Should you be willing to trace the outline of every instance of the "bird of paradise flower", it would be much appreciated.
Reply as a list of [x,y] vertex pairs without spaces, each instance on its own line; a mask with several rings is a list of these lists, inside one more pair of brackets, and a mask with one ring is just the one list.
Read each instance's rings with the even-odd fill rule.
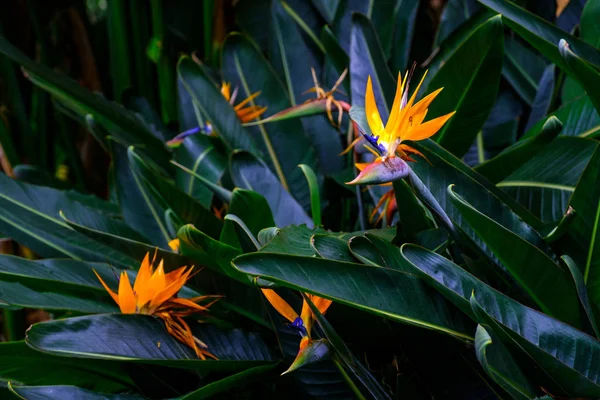
[[415,104],[416,97],[427,74],[427,70],[409,100],[408,95],[410,79],[414,70],[414,65],[410,72],[406,73],[403,80],[399,73],[397,88],[390,115],[385,125],[384,125],[376,103],[370,75],[367,82],[365,97],[365,108],[351,107],[350,116],[357,124],[362,135],[371,146],[371,150],[377,157],[372,163],[356,165],[360,172],[358,176],[347,184],[382,184],[406,177],[409,168],[404,161],[414,161],[409,154],[423,155],[420,152],[403,142],[408,141],[419,141],[429,138],[438,132],[449,119],[453,116],[454,112],[424,122],[430,105],[444,88],[439,88],[423,98]]
[[[156,269],[152,268],[156,257],[150,262],[149,254],[145,255],[132,288],[127,272],[121,272],[119,279],[119,285],[117,293],[113,292],[95,270],[94,272],[103,286],[118,306],[122,314],[138,314],[153,315],[163,320],[168,333],[176,339],[193,349],[198,357],[203,360],[216,357],[207,350],[207,345],[194,336],[188,324],[183,318],[194,314],[207,312],[210,306],[223,296],[202,296],[186,299],[177,297],[177,293],[191,277],[193,266],[189,268],[183,267],[168,273],[164,273],[164,261],[160,261]],[[209,301],[203,305],[197,304],[204,301]]]

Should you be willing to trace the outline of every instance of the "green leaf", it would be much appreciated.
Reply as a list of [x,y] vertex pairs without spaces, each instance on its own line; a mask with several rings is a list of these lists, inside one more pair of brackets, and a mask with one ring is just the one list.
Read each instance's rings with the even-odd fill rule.
[[[292,106],[287,88],[282,84],[272,67],[264,57],[254,43],[246,37],[239,34],[230,34],[223,45],[222,70],[223,77],[231,82],[233,88],[237,88],[239,98],[244,99],[259,91],[260,95],[254,100],[249,103],[253,105],[267,106],[266,117]],[[302,172],[296,167],[300,164],[306,164],[318,172],[313,145],[305,133],[301,121],[297,120],[287,120],[267,124],[247,129],[260,138],[259,142],[265,154],[265,159],[274,172],[284,188],[290,192],[304,208],[308,209],[310,204],[310,195]]]
[[212,237],[217,237],[220,233],[222,226],[221,221],[210,211],[190,196],[176,187],[172,181],[168,180],[158,172],[158,167],[152,164],[151,160],[143,160],[136,148],[128,148],[128,159],[133,173],[136,178],[136,183],[141,180],[141,191],[147,194],[148,197],[156,201],[158,210],[164,212],[168,209],[172,210],[181,220],[195,225],[201,230]]
[[538,154],[551,142],[558,136],[562,129],[562,123],[555,117],[551,116],[546,121],[537,135],[521,140],[510,146],[493,158],[475,167],[476,171],[481,174],[494,183],[501,181],[506,178],[512,173]]
[[149,242],[164,249],[168,249],[168,242],[172,239],[168,231],[163,217],[165,211],[157,201],[154,195],[152,196],[139,173],[135,171],[128,154],[130,150],[111,140],[111,150],[114,167],[114,180],[118,199],[125,222],[149,239]]
[[600,95],[596,89],[600,84],[600,71],[595,67],[587,62],[572,51],[568,42],[563,39],[559,43],[559,50],[561,55],[565,61],[567,66],[571,72],[572,76],[580,83],[589,97],[598,112],[600,112]]
[[[262,229],[274,226],[275,224],[271,210],[265,198],[258,193],[253,191],[236,188],[233,192],[232,200],[229,207],[228,213],[239,217],[245,224],[253,235],[257,236]],[[225,221],[224,227],[221,233],[220,241],[233,247],[240,248],[240,243],[237,237],[233,223],[230,221]]]
[[60,356],[154,364],[179,368],[193,369],[206,372],[212,371],[231,372],[239,371],[252,367],[269,364],[272,360],[267,347],[257,334],[244,332],[240,330],[222,331],[210,324],[194,325],[193,334],[205,343],[218,360],[199,360],[191,348],[176,340],[168,334],[162,322],[154,317],[145,315],[102,314],[91,316],[71,318],[34,324],[30,329],[26,340],[27,344],[37,350]]
[[596,48],[600,48],[600,28],[597,23],[597,22],[600,17],[600,3],[597,1],[589,1],[585,3],[580,19],[580,39],[588,43]]
[[[311,244],[312,237],[316,234],[325,234],[329,235],[329,232],[322,228],[318,227],[313,229],[309,228],[305,225],[298,226],[290,226],[274,231],[269,232],[272,236],[264,245],[260,251],[270,253],[294,254],[304,256],[316,256],[315,248]],[[264,234],[268,233],[263,229]]]
[[533,105],[535,96],[538,91],[538,84],[547,63],[539,54],[522,44],[514,38],[506,37],[504,44],[504,60],[502,72],[504,76],[523,100],[529,105]]
[[244,283],[248,283],[248,278],[229,265],[231,260],[242,253],[240,249],[229,245],[211,238],[191,225],[185,225],[179,231],[177,236],[180,240],[180,250],[181,254],[194,260],[201,265],[214,269],[227,275]]
[[496,185],[515,198],[522,204],[529,207],[530,211],[541,218],[545,222],[550,222],[560,220],[567,209],[567,204],[584,169],[588,163],[597,145],[597,141],[575,137],[560,137],[554,140],[535,156]]
[[569,256],[563,255],[561,258],[563,262],[568,268],[574,281],[581,305],[582,305],[592,329],[595,334],[596,338],[600,338],[600,330],[596,321],[593,307],[589,300],[588,293],[581,270]]
[[434,292],[429,291],[422,281],[411,275],[386,268],[368,266],[309,257],[303,257],[272,253],[259,252],[240,256],[233,261],[234,266],[245,273],[263,278],[294,289],[314,294],[379,316],[429,329],[436,330],[468,340],[472,340],[471,328],[443,302],[436,298]]
[[531,106],[532,108],[527,120],[527,124],[524,131],[528,131],[536,123],[545,121],[547,116],[550,112],[555,95],[556,80],[555,76],[556,68],[554,64],[549,64],[544,70],[538,84],[538,88]]
[[261,376],[271,371],[274,367],[274,365],[268,365],[262,366],[253,367],[206,385],[197,390],[187,394],[178,400],[196,400],[209,398],[217,394],[225,392],[230,392],[235,388],[253,382]]
[[506,344],[515,351],[527,357],[522,364],[531,371],[536,368],[538,384],[558,396],[577,397],[599,397],[600,387],[598,380],[598,365],[592,361],[600,352],[600,345],[597,340],[570,326],[536,311],[528,308],[505,296],[489,296],[476,290],[469,300],[479,322],[493,331]]
[[[60,384],[85,386],[91,389],[110,392],[133,388],[133,383],[122,363],[113,361],[97,360],[92,361],[78,358],[66,358],[54,356],[33,350],[23,342],[0,343],[0,376],[4,379],[11,380],[14,384],[37,385],[56,385]],[[40,373],[40,366],[43,366],[43,373]]]
[[71,110],[81,116],[92,114],[98,123],[128,144],[144,144],[151,153],[159,160],[166,156],[166,152],[161,142],[155,138],[151,134],[140,121],[140,120],[121,106],[107,100],[102,97],[87,90],[71,79],[33,61],[26,56],[8,42],[4,37],[0,37],[0,52],[13,61],[24,67],[30,80],[38,86],[49,92]]
[[253,139],[243,127],[234,110],[226,100],[204,70],[188,57],[183,57],[179,60],[177,68],[178,76],[185,88],[191,96],[193,104],[200,114],[210,122],[230,152],[231,150],[241,149],[257,153],[257,149],[256,144]]
[[479,0],[479,2],[494,11],[501,14],[506,25],[522,37],[551,61],[564,70],[568,72],[566,65],[559,53],[558,46],[560,39],[568,37],[574,51],[591,63],[600,68],[600,52],[588,44],[569,35],[559,28],[552,24],[509,1],[505,0]]
[[398,208],[400,223],[397,228],[404,238],[414,238],[417,233],[433,226],[432,221],[428,218],[426,209],[424,208],[416,197],[409,185],[405,180],[398,180],[393,182],[394,192],[397,204],[401,204],[403,206]]
[[[314,86],[310,68],[314,68],[317,77],[321,76],[321,64],[313,55],[307,46],[294,20],[288,12],[293,12],[285,2],[273,1],[271,5],[271,14],[273,34],[271,44],[271,61],[275,69],[283,79],[293,108],[310,99],[305,92]],[[307,136],[314,147],[321,167],[324,173],[332,173],[340,170],[343,166],[344,159],[336,155],[343,151],[340,139],[340,134],[325,117],[322,111],[320,115],[302,119],[302,125]]]
[[318,308],[314,304],[309,297],[303,294],[303,298],[310,308],[318,324],[323,331],[329,343],[335,352],[337,356],[343,363],[363,385],[374,398],[379,399],[391,399],[388,393],[383,389],[379,383],[373,376],[353,355],[348,347],[337,333],[333,327],[325,318]]
[[437,72],[435,76],[428,84],[426,94],[443,87],[444,89],[433,102],[429,108],[428,117],[438,117],[456,110],[456,113],[436,135],[436,141],[457,156],[463,156],[468,150],[476,136],[483,126],[493,106],[498,90],[501,74],[503,47],[503,25],[500,17],[493,17],[483,24],[466,40]]
[[[282,227],[292,224],[303,224],[312,225],[312,221],[298,202],[286,191],[277,178],[265,164],[251,154],[246,152],[235,152],[231,157],[230,172],[235,185],[242,188],[255,191],[264,196],[269,204],[270,208],[274,213],[273,217],[277,226]],[[298,172],[302,173],[298,167]]]
[[367,81],[369,75],[372,80],[376,102],[383,121],[387,120],[395,93],[396,81],[387,66],[385,57],[373,25],[365,15],[357,13],[352,15],[352,22],[350,56],[350,74],[352,106],[365,107],[364,99]]
[[391,46],[391,67],[392,71],[403,71],[409,68],[410,51],[415,31],[415,26],[419,2],[418,0],[412,0],[404,1],[397,2],[396,10],[397,8],[395,24],[393,27],[393,37],[390,42]]
[[68,193],[51,188],[27,184],[12,180],[4,174],[0,174],[0,186],[3,190],[0,194],[0,231],[44,257],[66,257],[80,260],[101,261],[114,258],[118,260],[122,260],[121,256],[111,248],[71,230],[68,225],[58,217],[60,210],[69,210],[70,216],[94,226],[105,226],[110,225],[124,227],[115,220],[110,221],[102,214],[77,202],[70,199]]
[[[540,243],[544,240],[527,225],[517,220],[516,216],[512,216],[511,225],[506,226],[506,222],[502,225],[487,216],[453,191],[451,185],[448,189],[451,201],[471,227],[498,259],[502,265],[531,298],[541,310],[574,326],[579,326],[579,309],[576,290],[568,274],[562,269],[546,254],[532,243]],[[506,213],[507,218],[511,217],[510,213]]]
[[318,226],[322,225],[321,216],[321,209],[322,205],[319,190],[318,179],[316,175],[312,169],[307,165],[302,164],[298,166],[300,167],[306,178],[309,187],[311,200],[311,209],[312,219],[315,226]]
[[10,387],[11,391],[22,399],[35,400],[41,400],[53,398],[72,399],[79,398],[93,400],[141,400],[144,398],[136,395],[122,394],[111,394],[95,392],[91,390],[85,389],[75,386],[64,385],[46,386],[16,386],[11,384]]
[[477,357],[481,365],[488,375],[514,399],[521,400],[526,400],[534,398],[538,393],[532,384],[525,376],[523,372],[502,343],[493,339],[483,326],[478,325],[475,337],[475,348]]
[[363,262],[367,264],[393,269],[404,272],[411,272],[405,270],[400,254],[399,248],[391,243],[366,232],[365,236],[357,236],[352,238],[348,244],[353,255]]
[[[588,96],[583,97],[566,104],[551,114],[560,120],[563,124],[562,136],[577,136],[593,138],[600,134],[600,117],[595,109]],[[534,125],[521,137],[525,139],[537,134],[541,128],[545,121],[541,120]]]
[[471,18],[481,7],[475,0],[449,0],[443,8],[438,27],[433,44],[438,45],[447,39],[449,35]]
[[174,268],[190,264],[188,259],[170,251],[164,250],[136,240],[127,237],[119,236],[119,233],[107,232],[94,229],[73,222],[63,215],[63,219],[69,227],[81,234],[88,240],[94,240],[95,242],[100,243],[108,249],[101,261],[104,261],[117,264],[124,267],[137,269],[146,254],[153,254],[156,252],[159,258],[164,259],[166,263]]
[[310,238],[311,245],[316,253],[321,257],[327,259],[348,262],[354,262],[355,259],[349,249],[349,243],[344,239],[334,236],[326,234],[315,234]]
[[[223,176],[227,167],[227,160],[214,146],[210,138],[204,135],[198,133],[184,139],[181,145],[174,152],[174,160],[180,164],[186,167],[193,172],[214,183],[218,183]],[[181,169],[176,169],[175,181],[177,186],[195,199],[206,208],[209,209],[212,203],[213,193],[201,180]]]
[[571,223],[568,228],[568,233],[578,250],[572,256],[583,261],[578,265],[583,265],[583,275],[591,301],[596,305],[600,304],[600,188],[598,184],[600,177],[600,147],[596,147],[593,155],[585,169],[570,200],[570,206],[576,211]]
[[[469,198],[473,205],[484,214],[492,217],[499,222],[506,223],[510,228],[514,217],[513,213],[522,219],[525,224],[537,228],[542,224],[517,202],[474,171],[431,140],[416,142],[415,147],[424,153],[427,158],[434,165],[424,162],[413,163],[412,167],[414,171],[424,183],[452,221],[482,250],[491,258],[494,259],[494,255],[463,218],[459,211],[452,203],[449,197],[447,189],[449,185],[455,184],[465,196]],[[545,243],[535,243],[545,249]]]

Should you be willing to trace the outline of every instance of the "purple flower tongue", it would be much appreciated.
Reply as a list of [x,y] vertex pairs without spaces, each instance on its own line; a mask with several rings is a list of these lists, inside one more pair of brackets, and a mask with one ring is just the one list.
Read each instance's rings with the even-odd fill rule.
[[384,160],[383,158],[378,158],[372,163],[366,166],[355,179],[347,184],[360,184],[373,185],[386,183],[405,178],[408,176],[410,169],[406,162],[399,157],[389,157]]

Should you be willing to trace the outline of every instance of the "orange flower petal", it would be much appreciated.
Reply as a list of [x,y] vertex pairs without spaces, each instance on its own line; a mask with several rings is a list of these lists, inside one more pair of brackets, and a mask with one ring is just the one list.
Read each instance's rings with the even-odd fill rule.
[[115,302],[115,303],[119,304],[119,299],[117,294],[110,289],[100,276],[94,269],[93,271],[105,289],[110,295]]
[[408,136],[403,140],[409,140],[416,141],[425,139],[430,137],[437,133],[442,127],[456,112],[452,112],[445,115],[428,121],[410,130]]
[[147,286],[148,282],[151,277],[152,273],[149,257],[149,253],[148,252],[142,262],[137,274],[133,289],[135,293],[139,296],[140,292]]
[[136,299],[127,274],[124,270],[120,276],[119,288],[118,295],[118,302],[120,309],[123,314],[131,314],[136,313]]
[[292,323],[298,318],[298,314],[293,310],[291,306],[272,289],[261,289],[266,298],[273,307],[284,317],[290,322]]
[[408,70],[403,81],[400,71],[398,74],[397,88],[389,118],[385,126],[386,130],[390,129],[394,126],[398,116],[401,110],[401,105],[403,94],[405,84],[407,79]]
[[231,96],[230,89],[230,83],[223,82],[221,88],[221,93],[226,100],[229,101]]
[[365,108],[366,118],[369,126],[372,132],[375,136],[379,136],[383,133],[384,129],[383,123],[380,116],[376,103],[372,85],[371,76],[368,77],[366,92],[365,97]]

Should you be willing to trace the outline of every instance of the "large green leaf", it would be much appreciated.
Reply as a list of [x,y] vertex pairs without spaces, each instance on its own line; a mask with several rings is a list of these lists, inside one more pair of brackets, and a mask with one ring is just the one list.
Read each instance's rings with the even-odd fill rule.
[[[260,230],[270,227],[275,226],[273,216],[266,199],[257,192],[236,188],[233,192],[232,200],[229,207],[228,213],[236,216],[241,219],[255,237],[257,236]],[[220,237],[220,241],[234,247],[240,248],[240,242],[237,237],[233,221],[226,221]]]
[[386,268],[314,258],[272,253],[259,252],[240,256],[233,261],[234,266],[243,272],[266,279],[291,288],[315,294],[349,306],[387,318],[429,329],[433,329],[465,339],[472,340],[472,328],[455,313],[417,278],[412,275]]
[[[268,107],[263,117],[267,117],[292,106],[287,88],[282,84],[274,70],[253,42],[246,37],[238,34],[231,34],[226,40],[223,47],[222,70],[224,78],[231,82],[232,86],[237,89],[239,98],[243,99],[260,90],[260,95],[250,103]],[[254,135],[264,151],[264,159],[272,169],[285,189],[291,193],[305,209],[310,209],[310,197],[307,185],[301,170],[297,168],[299,164],[305,164],[318,171],[315,152],[311,142],[305,133],[301,121],[297,120],[285,120],[248,128]]]
[[[216,184],[222,178],[227,167],[227,160],[214,145],[210,138],[200,133],[198,133],[184,139],[181,145],[174,152],[174,160],[186,167],[193,172]],[[176,184],[179,188],[202,204],[205,208],[210,209],[213,197],[213,192],[200,180],[194,176],[180,169],[177,169],[175,179]]]
[[84,386],[94,390],[103,390],[110,392],[126,389],[133,388],[133,384],[121,362],[98,360],[91,361],[78,358],[66,358],[54,356],[33,350],[23,342],[0,343],[0,377],[16,384],[35,385],[56,385],[60,384]]
[[166,152],[161,142],[155,138],[151,134],[135,115],[118,105],[107,100],[102,97],[87,90],[69,78],[44,66],[34,62],[9,43],[4,37],[0,37],[0,52],[13,61],[23,66],[27,72],[27,76],[36,84],[49,92],[71,110],[81,116],[92,114],[96,120],[107,130],[112,132],[125,142],[129,144],[141,144],[146,145],[149,152],[156,156],[159,161],[166,157]]
[[502,343],[500,341],[493,339],[483,326],[478,325],[475,337],[475,348],[478,360],[488,375],[514,399],[521,400],[526,400],[534,398],[538,394],[532,383],[528,381],[523,372]]
[[496,12],[502,14],[505,24],[526,40],[546,57],[562,69],[569,72],[564,61],[559,53],[558,46],[560,39],[568,38],[570,44],[575,52],[597,67],[600,67],[600,52],[588,44],[576,38],[569,35],[559,28],[513,3],[506,0],[479,0],[479,2]]
[[526,47],[514,38],[506,37],[504,43],[504,60],[502,73],[522,99],[529,105],[533,105],[535,96],[538,91],[538,83],[542,75],[547,62],[536,52]]
[[131,233],[131,229],[126,228],[119,221],[107,219],[104,215],[71,199],[68,193],[51,188],[27,184],[12,180],[4,174],[0,174],[0,231],[45,257],[66,257],[80,260],[101,261],[112,259],[123,261],[122,256],[111,248],[78,233],[71,229],[59,216],[59,211],[67,210],[74,219],[84,222],[93,226],[106,227],[110,225],[114,228]]
[[353,106],[365,107],[364,98],[368,76],[372,79],[375,97],[382,119],[387,120],[395,93],[396,82],[389,70],[375,30],[370,20],[363,14],[355,13],[352,17],[351,43],[350,50],[350,68],[351,98]]
[[438,117],[456,110],[456,113],[445,125],[436,136],[436,141],[457,156],[462,156],[467,152],[473,141],[485,122],[493,106],[498,90],[501,74],[503,47],[503,25],[500,17],[493,17],[478,28],[453,54],[439,70],[433,79],[428,84],[426,93],[430,93],[442,87],[444,88],[429,108],[428,117]]
[[128,154],[130,150],[111,140],[111,150],[114,167],[114,182],[119,203],[126,223],[144,235],[151,244],[167,249],[171,238],[164,219],[164,208],[149,191],[139,172],[135,171]]
[[[560,108],[551,114],[560,120],[563,124],[562,135],[568,136],[595,137],[600,134],[600,117],[587,95],[564,105]],[[545,120],[541,120],[534,125],[524,134],[523,138],[529,138],[538,133]]]
[[490,329],[514,351],[526,357],[521,363],[531,369],[536,368],[537,380],[543,380],[540,384],[555,395],[571,397],[600,397],[599,366],[593,361],[600,353],[600,342],[584,333],[575,329],[570,326],[524,306],[505,296],[489,296],[484,293],[479,294],[476,288],[471,298],[471,305],[479,322]]
[[569,199],[573,192],[578,180],[589,161],[598,143],[593,140],[575,137],[558,137],[548,145],[540,152],[496,185],[510,194],[544,221],[549,222],[559,220],[566,211]]
[[409,65],[411,46],[415,32],[415,26],[417,14],[419,7],[419,0],[402,0],[397,6],[397,11],[395,24],[393,28],[393,37],[391,43],[391,67],[393,71],[402,71],[407,69]]
[[438,45],[448,38],[449,35],[473,16],[481,7],[476,0],[449,0],[445,5],[442,11],[438,28],[434,40],[434,44]]
[[63,216],[63,218],[69,227],[82,234],[91,240],[94,240],[110,248],[110,252],[107,252],[101,261],[118,264],[124,267],[136,269],[140,266],[142,260],[148,253],[153,254],[156,252],[159,258],[164,259],[166,264],[174,268],[185,265],[190,265],[189,259],[181,256],[169,250],[165,250],[130,238],[121,236],[117,233],[106,232],[90,228],[74,222]]
[[[589,380],[580,376],[578,370],[587,375],[593,380],[598,380],[598,365],[592,361],[600,349],[600,344],[593,338],[559,321],[524,306],[495,290],[442,256],[410,244],[405,244],[401,250],[405,259],[441,293],[458,307],[500,338],[511,350],[515,349],[513,339],[520,346],[520,350],[529,353],[530,359],[518,358],[518,364],[529,373],[540,371],[544,373],[543,382],[535,382],[549,390],[558,383],[565,388],[580,386],[582,391],[569,393],[575,396],[587,396],[597,397],[599,387]],[[486,311],[501,323],[502,327],[494,325],[492,329],[488,329],[488,319],[482,321],[481,314],[472,308],[470,299],[473,292]],[[584,387],[590,391],[584,392]]]
[[[452,221],[482,250],[491,258],[495,260],[495,256],[464,219],[457,208],[453,205],[449,197],[447,189],[449,185],[455,184],[465,196],[469,198],[475,207],[483,213],[512,230],[514,224],[538,228],[541,222],[537,219],[512,198],[453,156],[432,141],[422,141],[415,144],[425,155],[432,164],[425,162],[419,162],[411,164],[413,169]],[[536,235],[528,239],[541,248],[547,248],[546,244],[535,241],[540,237]]]
[[[245,152],[237,152],[231,155],[231,163],[230,170],[233,181],[236,186],[246,189],[255,191],[265,197],[273,213],[273,217],[277,226],[282,227],[292,224],[305,224],[312,226],[312,220],[298,202],[284,188],[275,175],[264,162],[256,158],[252,154]],[[302,174],[300,168],[296,169]],[[308,192],[308,185],[304,182],[306,186]]]
[[26,340],[27,344],[37,350],[66,357],[73,357],[153,364],[204,371],[239,371],[255,366],[268,364],[273,360],[268,349],[260,337],[254,333],[247,333],[240,330],[222,331],[209,324],[194,325],[194,335],[205,343],[218,360],[199,360],[192,349],[176,340],[168,334],[162,322],[155,317],[143,315],[102,314],[93,316],[70,318],[34,324],[30,329]]
[[588,293],[591,300],[596,305],[600,304],[600,188],[598,184],[600,180],[600,147],[596,147],[593,155],[581,177],[570,201],[570,205],[576,212],[568,228],[568,232],[578,250],[572,257],[582,260],[583,267],[582,272],[588,288]]
[[549,113],[555,96],[556,76],[555,78],[556,68],[554,64],[549,64],[544,70],[537,86],[538,88],[531,106],[531,111],[527,120],[527,124],[524,131],[527,131],[538,122],[545,121],[546,117]]
[[158,212],[162,209],[163,220],[166,210],[172,210],[179,219],[185,223],[192,223],[199,229],[213,237],[217,237],[221,230],[222,225],[220,220],[210,211],[208,207],[204,207],[197,201],[186,193],[175,186],[173,182],[169,180],[160,173],[150,160],[142,158],[137,150],[130,147],[128,150],[128,160],[133,173],[136,177],[136,183],[140,180],[143,186],[142,190],[149,197],[156,200]]
[[540,152],[561,132],[562,126],[561,122],[555,117],[549,117],[537,135],[519,141],[507,148],[497,156],[477,166],[475,170],[484,176],[492,182],[496,183],[504,179]]
[[[501,225],[475,208],[465,199],[459,195],[450,186],[449,191],[450,200],[460,212],[467,222],[495,255],[508,272],[532,299],[541,310],[574,326],[579,326],[579,307],[576,289],[568,273],[562,269],[546,254],[529,242],[537,239],[538,243],[544,241],[536,232],[513,216],[512,221],[512,226]],[[525,236],[528,240],[524,239],[521,235]]]
[[112,394],[95,392],[90,390],[81,388],[76,386],[65,385],[45,386],[17,386],[11,385],[11,391],[22,399],[34,400],[57,399],[76,399],[99,400],[142,400],[144,397],[128,394]]
[[565,61],[568,68],[570,69],[571,73],[583,88],[596,108],[596,110],[600,112],[600,95],[596,89],[600,84],[600,71],[595,67],[587,62],[571,50],[568,42],[562,39],[559,44],[559,50],[561,55]]
[[[309,99],[305,92],[314,86],[310,68],[314,68],[317,77],[321,76],[320,62],[312,55],[294,21],[278,1],[273,1],[271,7],[271,14],[273,33],[273,39],[271,43],[271,58],[273,66],[283,79],[293,107],[300,104]],[[338,171],[342,168],[344,159],[336,155],[343,150],[338,130],[334,128],[323,114],[302,118],[302,124],[307,136],[315,148],[321,168],[326,174]]]
[[256,153],[257,149],[255,141],[243,127],[235,112],[219,91],[215,84],[207,75],[206,71],[188,57],[182,57],[179,61],[177,68],[179,78],[185,88],[191,96],[193,104],[201,115],[209,121],[225,144],[230,151],[241,149]]

